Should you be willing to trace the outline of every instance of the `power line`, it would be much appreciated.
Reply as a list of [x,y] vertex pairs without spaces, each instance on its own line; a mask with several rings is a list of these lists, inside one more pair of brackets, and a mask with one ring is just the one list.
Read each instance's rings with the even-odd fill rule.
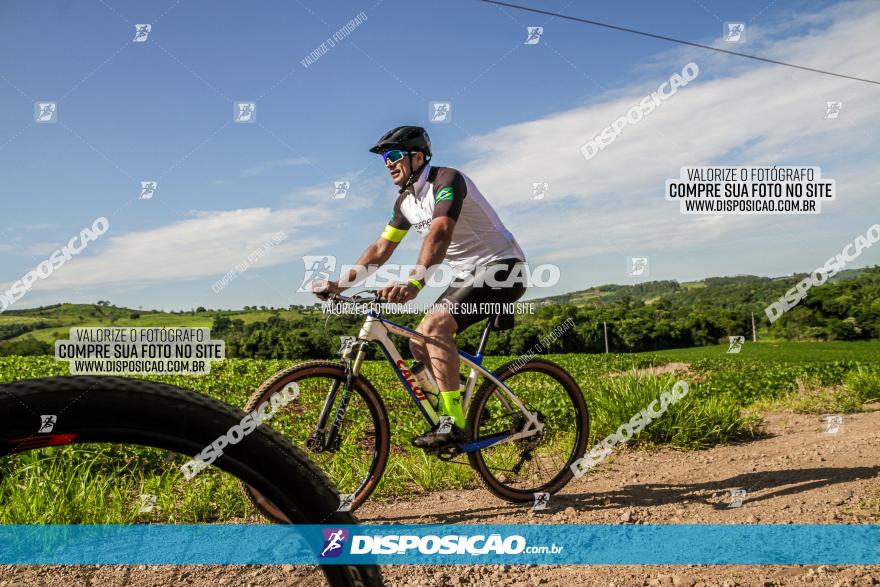
[[747,58],[768,63],[790,67],[812,72],[874,84],[880,85],[878,81],[822,70],[743,53],[656,34],[582,18],[570,16],[534,8],[512,4],[495,0],[479,0],[482,2],[555,17],[559,18],[649,37],[723,53]]

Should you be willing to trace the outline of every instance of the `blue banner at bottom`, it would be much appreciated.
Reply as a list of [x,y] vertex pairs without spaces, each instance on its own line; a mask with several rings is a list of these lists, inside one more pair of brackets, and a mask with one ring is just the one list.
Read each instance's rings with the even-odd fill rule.
[[880,564],[880,525],[469,525],[366,525],[344,526],[287,525],[156,525],[0,525],[0,564],[548,564]]

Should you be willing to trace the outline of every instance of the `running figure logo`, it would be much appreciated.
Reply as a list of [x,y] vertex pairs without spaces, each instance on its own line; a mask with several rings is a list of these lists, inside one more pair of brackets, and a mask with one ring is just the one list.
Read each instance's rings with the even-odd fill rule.
[[138,513],[148,513],[152,512],[154,508],[157,501],[157,495],[153,494],[144,494],[140,496],[140,505]]
[[149,33],[151,32],[151,24],[135,24],[136,34],[132,41],[136,43],[142,43],[147,41]]
[[305,269],[305,274],[301,285],[297,292],[301,293],[306,292],[312,292],[311,288],[306,287],[314,281],[330,279],[331,274],[335,271],[336,263],[336,256],[302,256]]
[[348,531],[344,529],[323,529],[324,540],[323,547],[320,557],[323,558],[338,557],[343,552],[343,543],[348,539]]
[[747,496],[747,491],[743,488],[730,488],[731,497],[730,495],[731,500],[729,504],[728,503],[728,508],[738,508],[742,506],[743,499]]
[[726,33],[725,40],[727,42],[740,42],[743,38],[745,27],[745,23],[730,22],[725,24],[725,29]]
[[355,494],[340,494],[340,504],[337,511],[341,512],[345,512],[350,511],[354,500]]
[[256,120],[256,115],[255,111],[256,105],[254,102],[235,102],[234,121],[237,123],[254,123]]
[[141,191],[139,199],[144,200],[151,199],[154,195],[158,185],[156,181],[141,181]]
[[838,434],[840,430],[843,425],[843,415],[829,415],[822,418],[825,423],[825,428],[824,432],[827,434]]
[[57,415],[41,415],[41,425],[39,429],[38,428],[38,433],[47,433],[52,432],[57,421]]
[[630,276],[634,276],[639,277],[648,275],[648,257],[630,257],[629,260],[627,274]]
[[440,416],[439,423],[437,431],[442,434],[446,434],[451,432],[454,421],[452,417],[448,416]]
[[343,355],[352,348],[352,346],[356,343],[358,339],[353,336],[344,335],[340,335],[340,346],[337,354]]
[[538,511],[547,509],[550,499],[550,494],[545,492],[538,492],[534,494],[534,504],[531,510]]
[[429,111],[430,121],[433,123],[447,123],[451,122],[451,102],[431,102]]
[[529,45],[533,45],[538,44],[543,33],[543,27],[527,27],[527,38],[524,44]]
[[334,181],[335,189],[333,199],[344,199],[347,195],[348,190],[350,189],[351,183],[348,181]]
[[39,123],[53,123],[57,121],[57,104],[54,102],[37,102],[35,105],[35,121]]
[[726,353],[739,353],[745,341],[745,336],[729,336],[729,347]]
[[536,200],[544,199],[545,196],[549,188],[549,182],[533,182],[533,199]]
[[826,112],[824,118],[827,119],[834,119],[838,118],[840,112],[842,107],[842,101],[826,101]]

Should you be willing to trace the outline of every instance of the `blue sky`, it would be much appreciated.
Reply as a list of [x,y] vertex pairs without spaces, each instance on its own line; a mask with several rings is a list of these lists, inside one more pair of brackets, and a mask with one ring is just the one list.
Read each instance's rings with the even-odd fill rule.
[[[558,263],[562,276],[558,286],[528,296],[549,295],[605,283],[633,283],[625,271],[627,256],[648,256],[651,279],[689,279],[736,274],[782,275],[814,269],[878,220],[877,105],[880,86],[793,70],[478,2],[268,2],[252,5],[191,1],[146,3],[101,1],[73,3],[3,2],[0,83],[0,285],[4,290],[100,215],[110,219],[110,231],[17,302],[15,307],[106,299],[123,306],[172,309],[309,303],[309,296],[295,293],[303,278],[302,255],[332,255],[349,264],[382,230],[395,194],[380,160],[366,150],[389,127],[407,123],[427,126],[435,147],[435,163],[457,167],[472,177],[517,237],[532,263]],[[748,37],[734,49],[873,79],[880,79],[879,8],[868,2],[843,3],[692,0],[671,2],[530,3],[541,8],[718,46],[724,21],[745,21]],[[663,182],[685,165],[816,165],[837,181],[839,197],[816,217],[683,217],[663,196]],[[700,64],[699,79],[588,162],[577,148],[691,60]],[[210,287],[280,229],[289,237],[217,294]],[[300,61],[361,11],[368,19],[307,68]],[[58,123],[34,123],[34,101],[58,102]],[[233,123],[234,101],[257,103],[256,124]],[[451,101],[452,124],[429,122],[429,101]],[[413,263],[421,241],[415,233],[406,238],[393,260]],[[138,200],[141,180],[158,180],[155,198]],[[153,25],[147,42],[132,43],[136,22]],[[539,44],[525,45],[527,25],[545,27]],[[844,102],[839,119],[823,118],[828,99]],[[855,266],[880,263],[880,248],[865,252]],[[532,183],[547,181],[550,188],[544,200],[533,200]],[[337,180],[352,182],[345,199],[331,198]]]

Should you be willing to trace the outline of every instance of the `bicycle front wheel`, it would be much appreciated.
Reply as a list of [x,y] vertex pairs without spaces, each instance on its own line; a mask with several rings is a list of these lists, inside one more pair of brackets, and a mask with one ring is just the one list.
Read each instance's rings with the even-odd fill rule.
[[[245,413],[217,400],[163,383],[118,377],[77,376],[21,380],[0,386],[0,459],[11,459],[18,453],[71,444],[93,444],[137,445],[163,449],[183,455],[194,455],[241,423]],[[337,511],[338,495],[325,476],[305,455],[268,426],[261,425],[235,443],[227,445],[213,465],[255,488],[279,513],[279,521],[292,523],[337,525],[355,523],[351,514]],[[328,583],[334,587],[348,587],[383,584],[376,566],[329,565],[321,567]],[[46,414],[51,414],[52,431],[45,431]]]
[[[313,462],[328,476],[341,494],[348,497],[343,509],[353,511],[363,503],[378,485],[387,462],[390,446],[390,432],[385,408],[380,397],[368,380],[360,376],[354,379],[336,438],[328,447],[324,442],[326,430],[339,412],[346,379],[346,371],[343,365],[329,361],[309,361],[281,371],[263,384],[251,397],[245,410],[249,412],[294,382],[300,387],[298,397],[275,413],[268,424],[295,445],[305,451]],[[257,492],[246,484],[242,484],[243,491],[256,508],[266,517],[277,521],[279,512]],[[326,412],[326,421],[319,427],[321,412]]]
[[[539,492],[552,494],[563,488],[574,476],[569,466],[585,453],[588,441],[589,427],[588,410],[579,386],[566,371],[554,363],[540,359],[533,359],[519,367],[512,361],[492,373],[509,388],[531,413],[537,413],[538,419],[544,425],[542,433],[521,440],[501,442],[468,454],[469,461],[489,491],[502,499],[513,502],[532,501]],[[488,378],[476,393],[468,413],[468,422],[472,441],[518,432],[524,429],[526,419],[503,390]]]

